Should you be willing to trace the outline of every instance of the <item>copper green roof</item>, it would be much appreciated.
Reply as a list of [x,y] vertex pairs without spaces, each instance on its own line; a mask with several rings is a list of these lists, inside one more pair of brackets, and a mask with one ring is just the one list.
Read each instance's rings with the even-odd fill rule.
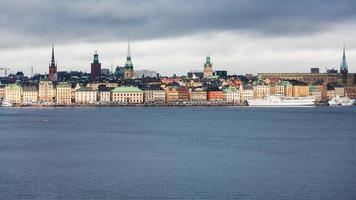
[[238,92],[238,89],[235,87],[229,87],[227,88],[226,88],[222,91],[226,93],[229,92]]
[[95,92],[95,90],[89,87],[82,87],[78,89],[77,88],[76,92]]
[[6,86],[6,90],[21,90],[22,88],[20,85],[16,84],[10,84]]
[[139,88],[131,86],[120,86],[122,87],[117,87],[110,92],[116,93],[114,92],[141,92],[143,91],[139,89]]

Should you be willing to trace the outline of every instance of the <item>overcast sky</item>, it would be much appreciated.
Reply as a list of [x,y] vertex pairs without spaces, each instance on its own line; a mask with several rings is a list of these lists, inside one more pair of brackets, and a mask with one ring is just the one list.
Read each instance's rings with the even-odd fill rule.
[[98,50],[102,67],[110,69],[111,63],[122,66],[126,62],[127,34],[131,35],[132,58],[135,69],[154,70],[164,75],[183,74],[191,70],[202,70],[206,55],[210,55],[215,69],[227,69],[230,74],[235,73],[239,74],[265,72],[308,72],[310,67],[319,67],[323,70],[327,67],[339,68],[342,52],[342,47],[345,42],[350,72],[354,72],[356,68],[356,1],[329,0],[289,0],[179,0],[173,1],[157,0],[129,0],[125,1],[113,0],[1,0],[0,9],[0,67],[7,66],[14,72],[21,70],[28,74],[32,65],[35,72],[47,73],[51,52],[51,45],[55,43],[56,57],[59,71],[72,70],[80,70],[89,72],[94,50]]

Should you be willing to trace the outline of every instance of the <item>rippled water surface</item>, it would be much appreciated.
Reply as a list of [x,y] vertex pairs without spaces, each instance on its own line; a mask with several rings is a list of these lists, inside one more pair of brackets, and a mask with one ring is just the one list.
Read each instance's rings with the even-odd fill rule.
[[190,108],[60,108],[36,109],[0,108],[0,199],[176,199],[356,199],[356,107],[346,108],[247,108],[221,107],[209,108],[194,107]]

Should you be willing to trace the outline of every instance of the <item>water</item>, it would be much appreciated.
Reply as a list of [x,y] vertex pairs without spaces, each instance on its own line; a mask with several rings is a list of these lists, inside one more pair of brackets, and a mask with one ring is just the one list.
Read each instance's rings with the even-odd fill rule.
[[223,107],[209,108],[194,107],[190,108],[60,108],[36,109],[0,108],[0,199],[191,199],[356,199],[356,107],[348,108],[243,108]]

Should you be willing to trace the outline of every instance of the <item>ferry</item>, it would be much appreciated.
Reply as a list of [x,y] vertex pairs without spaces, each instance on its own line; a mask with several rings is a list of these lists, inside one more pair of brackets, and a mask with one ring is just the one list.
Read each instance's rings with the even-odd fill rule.
[[344,97],[336,96],[336,97],[328,101],[328,104],[331,106],[350,106],[354,105],[355,100],[353,99],[351,99],[346,96]]
[[275,94],[277,95],[272,95],[264,98],[262,99],[258,99],[248,100],[248,105],[251,106],[274,107],[272,106],[281,107],[286,107],[305,106],[314,106],[315,104],[315,97],[311,96],[305,97],[285,97],[284,95],[280,94]]
[[5,100],[1,102],[1,107],[11,107],[14,105],[10,102]]

